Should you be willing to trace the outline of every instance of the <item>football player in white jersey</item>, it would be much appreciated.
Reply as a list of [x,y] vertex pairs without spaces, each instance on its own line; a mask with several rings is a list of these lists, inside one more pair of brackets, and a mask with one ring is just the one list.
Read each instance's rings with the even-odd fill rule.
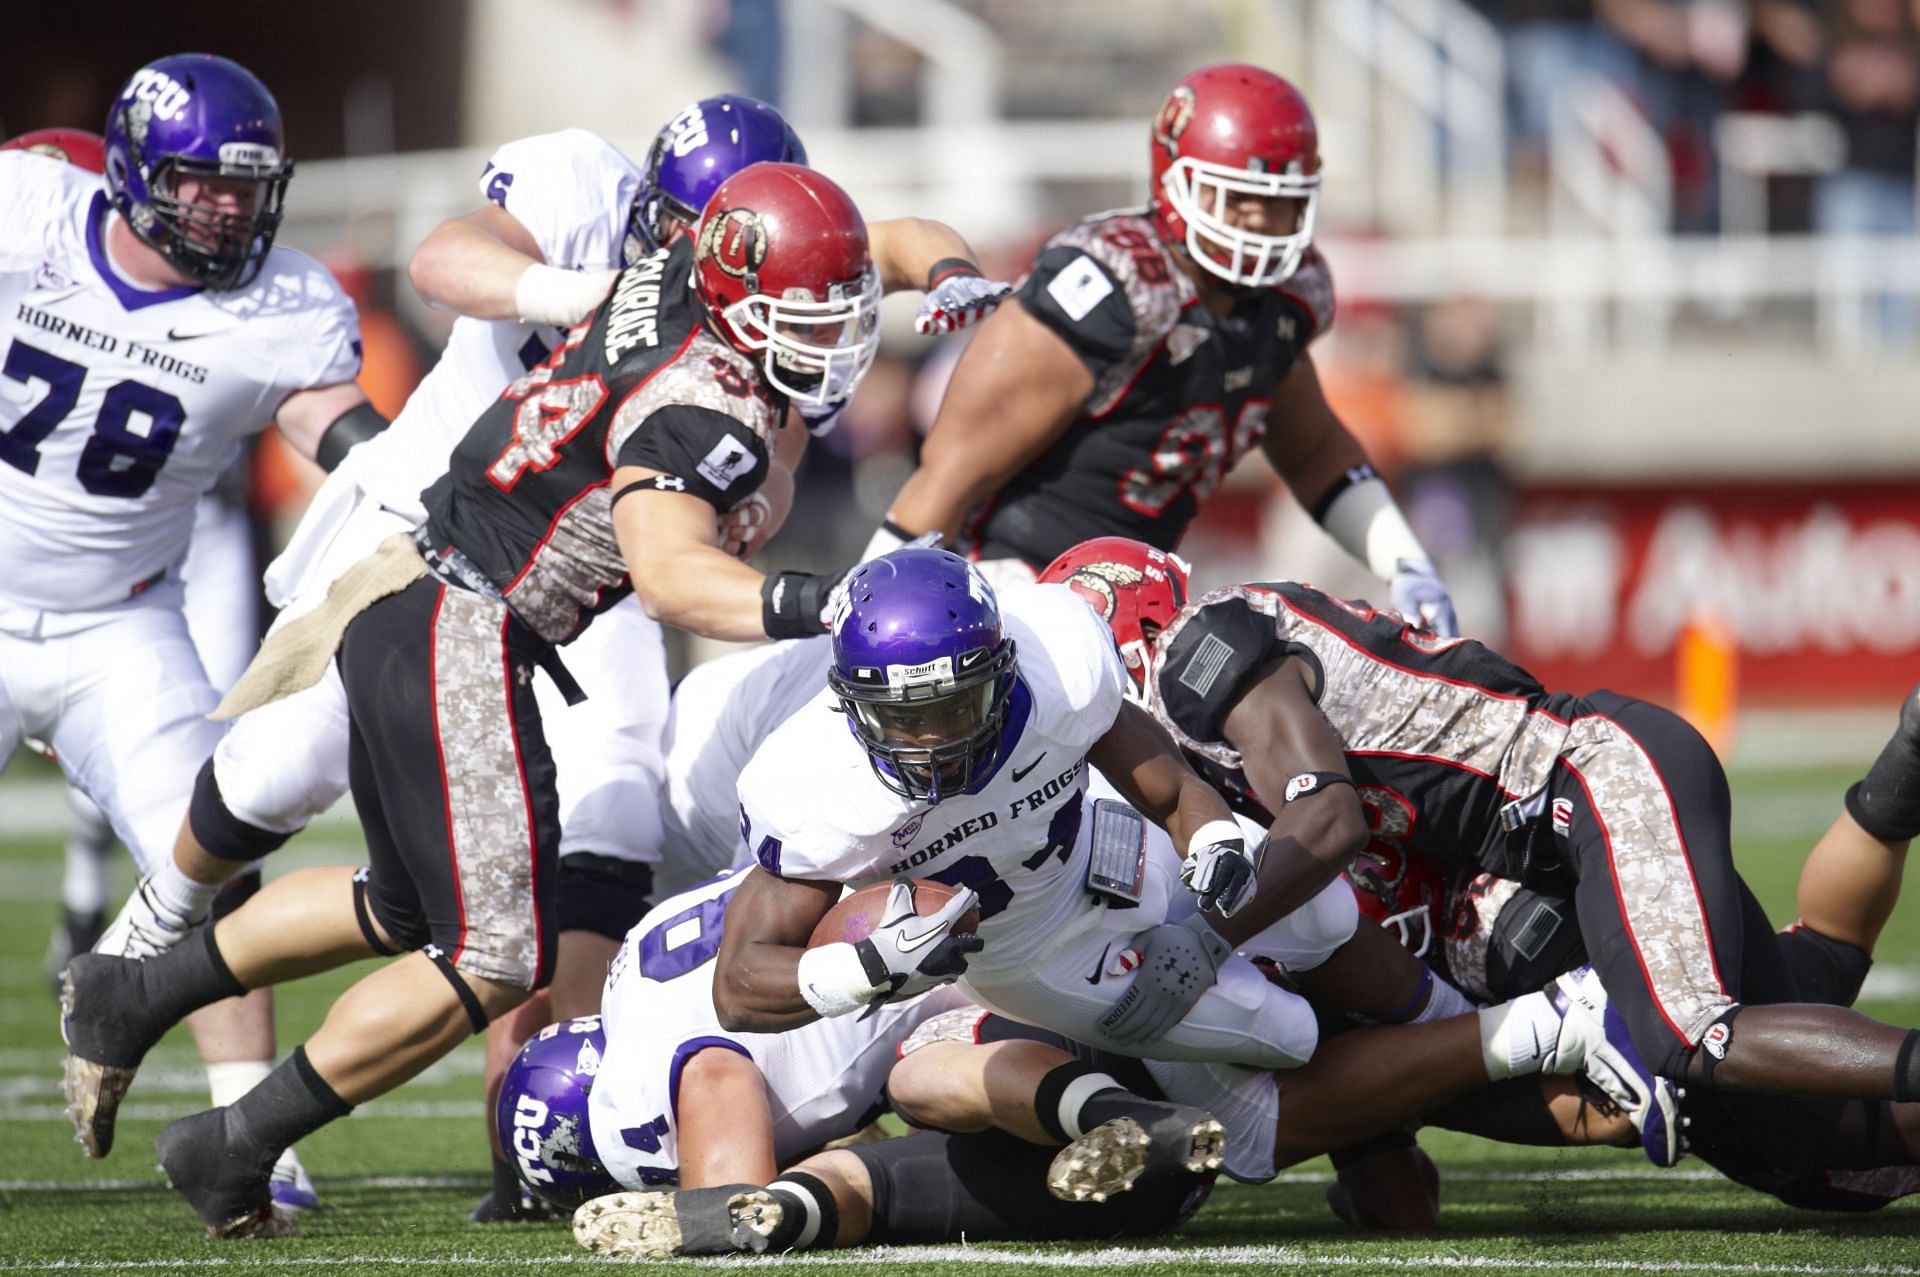
[[[0,153],[0,552],[11,566],[0,592],[0,767],[25,735],[48,742],[70,780],[98,804],[145,873],[165,862],[192,788],[193,771],[223,731],[204,717],[215,699],[183,617],[181,572],[199,503],[248,437],[273,420],[305,456],[326,455],[329,440],[384,424],[352,381],[359,364],[357,317],[330,276],[306,256],[272,245],[289,174],[279,110],[265,87],[241,66],[208,54],[165,58],[138,71],[113,102],[106,134],[106,180],[46,156]],[[195,1028],[222,1071],[264,1075],[274,1055],[270,1002],[251,999],[214,1008]],[[143,935],[109,928],[101,949],[133,958],[151,951]],[[113,1138],[110,1124],[81,1132],[88,1153],[104,1156]],[[253,1085],[245,1078],[214,1089],[221,1101]]]
[[[453,446],[506,384],[541,363],[603,296],[616,271],[685,232],[723,179],[753,162],[805,160],[804,146],[775,110],[750,98],[724,94],[689,105],[659,132],[644,170],[590,131],[572,130],[510,142],[494,153],[478,184],[485,207],[438,226],[414,253],[410,277],[428,302],[458,312],[445,352],[383,436],[353,450],[317,495],[287,549],[267,572],[267,593],[287,622],[317,605],[334,579],[390,534],[422,521],[421,491],[444,473]],[[540,1024],[597,1010],[602,976],[620,938],[646,905],[662,850],[663,733],[669,696],[661,630],[635,599],[619,603],[568,648],[567,664],[589,695],[571,706],[545,677],[535,685],[556,762],[561,807],[560,958],[553,986],[489,1028],[488,1097],[520,1044]],[[201,773],[192,810],[179,831],[178,864],[188,879],[209,883],[221,869],[213,857],[270,852],[347,792],[348,733],[345,691],[331,667],[317,686],[242,715]],[[887,278],[930,281],[919,325],[926,331],[950,330],[989,310],[1007,290],[981,279],[960,236],[939,223],[907,218],[870,226],[875,261]],[[729,545],[744,558],[756,551],[784,518],[792,493],[791,470],[806,433],[783,432],[784,449],[764,488],[733,512]],[[515,1217],[520,1201],[510,1165],[496,1155],[494,1191],[473,1212],[476,1221]]]
[[[769,738],[741,776],[742,827],[759,866],[735,892],[714,993],[723,1025],[769,1030],[845,1013],[960,976],[973,999],[1002,1013],[1130,1054],[1289,1068],[1310,1056],[1318,1036],[1306,1002],[1268,982],[1175,882],[1181,863],[1161,825],[1197,859],[1246,855],[1243,828],[1140,710],[1123,702],[1126,673],[1108,631],[1071,593],[1041,586],[1010,591],[1004,614],[975,567],[944,551],[906,548],[855,569],[833,629],[835,658],[823,704],[837,701],[854,727],[804,709]],[[1358,930],[1351,892],[1328,892],[1243,945],[1349,1010],[1382,1018],[1431,1018],[1467,1007],[1396,946]],[[800,948],[843,884],[912,874],[968,888],[924,920],[905,910],[862,943]],[[1217,980],[1195,1003],[1153,963],[1134,976],[1138,935],[1177,931]],[[1096,767],[1127,802],[1089,801],[1087,769]],[[982,915],[977,936],[952,935],[950,924],[977,904]]]
[[772,730],[817,697],[831,660],[831,641],[823,634],[815,638],[784,640],[711,659],[690,670],[674,688],[665,738],[667,797],[665,812],[666,846],[662,873],[685,885],[703,876],[750,861],[739,832],[737,789],[740,772]]

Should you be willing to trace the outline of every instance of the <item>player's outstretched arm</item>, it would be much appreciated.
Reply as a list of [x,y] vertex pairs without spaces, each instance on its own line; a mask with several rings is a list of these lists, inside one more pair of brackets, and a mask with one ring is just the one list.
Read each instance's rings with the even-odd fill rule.
[[893,501],[885,524],[869,548],[868,557],[894,549],[916,535],[937,530],[953,545],[964,516],[1043,451],[1074,422],[1093,388],[1093,375],[1065,341],[1019,305],[1007,305],[986,321],[958,362],[916,470]]
[[706,501],[672,487],[680,480],[643,467],[621,466],[612,477],[614,530],[637,594],[650,617],[697,634],[732,641],[809,636],[825,632],[828,598],[839,577],[790,572],[768,577],[726,552],[716,512]]
[[771,1032],[794,1027],[821,1018],[800,991],[799,964],[814,927],[840,897],[842,887],[838,883],[781,878],[758,868],[750,870],[730,897],[714,977],[714,1006],[722,1027],[731,1032]]
[[1232,823],[1233,814],[1219,794],[1187,764],[1174,741],[1151,715],[1131,702],[1124,702],[1112,727],[1088,752],[1088,763],[1099,770],[1134,808],[1167,830],[1176,846],[1185,847],[1204,826],[1216,822]]
[[434,307],[485,320],[511,320],[569,326],[584,318],[601,301],[617,271],[609,270],[577,272],[547,266],[533,235],[506,209],[491,205],[441,223],[416,247],[408,266],[409,279],[420,296]]
[[1389,585],[1391,605],[1409,619],[1444,637],[1460,633],[1452,602],[1429,554],[1416,537],[1364,449],[1327,402],[1310,354],[1303,354],[1278,384],[1269,418],[1285,427],[1269,430],[1262,438],[1262,450],[1298,500],[1342,547]]
[[1242,942],[1316,897],[1364,847],[1368,835],[1365,813],[1347,771],[1342,740],[1312,699],[1304,662],[1289,657],[1257,672],[1229,711],[1222,728],[1226,741],[1241,754],[1247,778],[1275,815],[1261,861],[1253,898],[1230,919],[1215,922],[1216,929],[1235,943]]

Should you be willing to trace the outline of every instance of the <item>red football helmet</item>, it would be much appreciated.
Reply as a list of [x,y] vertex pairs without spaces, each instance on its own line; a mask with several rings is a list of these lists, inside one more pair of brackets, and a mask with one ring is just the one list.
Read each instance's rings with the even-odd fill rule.
[[51,128],[29,132],[0,143],[0,150],[25,150],[62,160],[96,174],[104,174],[104,139],[99,135],[85,130],[61,128]]
[[[1196,70],[1177,84],[1161,106],[1152,128],[1152,208],[1168,242],[1183,245],[1192,259],[1209,272],[1235,285],[1261,287],[1279,284],[1296,270],[1311,240],[1320,181],[1317,129],[1309,104],[1291,83],[1267,71],[1247,64],[1224,64]],[[1225,217],[1231,198],[1245,195],[1298,201],[1297,219],[1289,234],[1268,234],[1232,226]]]
[[790,163],[753,164],[723,182],[708,200],[697,231],[694,274],[696,288],[723,337],[743,352],[765,352],[762,363],[769,382],[796,403],[823,408],[849,398],[877,351],[880,284],[870,258],[865,223],[852,201],[838,185],[815,170]]
[[[1437,935],[1444,931],[1442,913],[1447,906],[1446,881],[1436,866],[1424,855],[1402,849],[1394,841],[1375,839],[1347,866],[1345,873],[1361,912],[1392,932],[1415,957],[1425,957]],[[1363,804],[1380,801],[1361,789]]]
[[1090,604],[1109,625],[1125,661],[1132,685],[1129,698],[1145,705],[1152,679],[1155,640],[1172,622],[1187,602],[1190,567],[1181,557],[1129,538],[1110,536],[1084,541],[1058,556],[1038,577],[1039,582],[1066,584]]

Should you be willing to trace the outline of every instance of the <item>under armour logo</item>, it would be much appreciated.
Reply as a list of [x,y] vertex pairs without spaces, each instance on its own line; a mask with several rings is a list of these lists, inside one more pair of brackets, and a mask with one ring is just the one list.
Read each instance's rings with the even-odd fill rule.
[[652,486],[657,490],[665,491],[682,492],[686,491],[686,485],[684,480],[676,476],[666,475],[660,475],[653,478]]
[[519,685],[524,688],[530,684],[532,676],[531,668],[526,665],[515,665],[514,676]]
[[364,884],[370,882],[370,866],[362,866],[357,869],[354,874],[352,879],[355,883]]

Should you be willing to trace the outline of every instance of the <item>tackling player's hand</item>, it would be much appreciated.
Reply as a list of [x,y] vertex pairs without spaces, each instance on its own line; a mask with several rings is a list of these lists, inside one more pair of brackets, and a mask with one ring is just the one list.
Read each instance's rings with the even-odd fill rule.
[[1391,606],[1404,617],[1440,637],[1458,637],[1460,632],[1454,605],[1433,564],[1427,560],[1401,559],[1389,584]]
[[915,319],[915,331],[926,336],[951,333],[986,318],[1013,292],[1012,286],[1003,282],[988,280],[978,274],[954,273],[941,280],[927,292]]
[[1210,821],[1194,834],[1180,873],[1182,882],[1199,897],[1201,910],[1216,909],[1221,917],[1229,917],[1252,896],[1257,873],[1258,849],[1248,847],[1239,826],[1231,821]]
[[873,1008],[889,1000],[904,1000],[954,980],[965,972],[969,955],[982,949],[984,942],[976,934],[951,932],[954,924],[979,903],[976,893],[963,887],[937,912],[923,916],[915,912],[913,889],[908,879],[894,879],[880,925],[866,938],[855,943],[855,949],[873,988],[879,991],[870,1001]]
[[1098,1023],[1109,1040],[1117,1045],[1132,1045],[1157,1039],[1183,1018],[1216,980],[1219,966],[1232,951],[1232,945],[1211,928],[1203,917],[1195,913],[1179,923],[1157,926],[1135,937],[1132,945],[1139,955],[1139,966],[1131,984]]
[[771,503],[763,493],[757,491],[749,495],[719,517],[718,522],[722,549],[730,555],[744,560],[752,557],[765,543],[771,518]]

